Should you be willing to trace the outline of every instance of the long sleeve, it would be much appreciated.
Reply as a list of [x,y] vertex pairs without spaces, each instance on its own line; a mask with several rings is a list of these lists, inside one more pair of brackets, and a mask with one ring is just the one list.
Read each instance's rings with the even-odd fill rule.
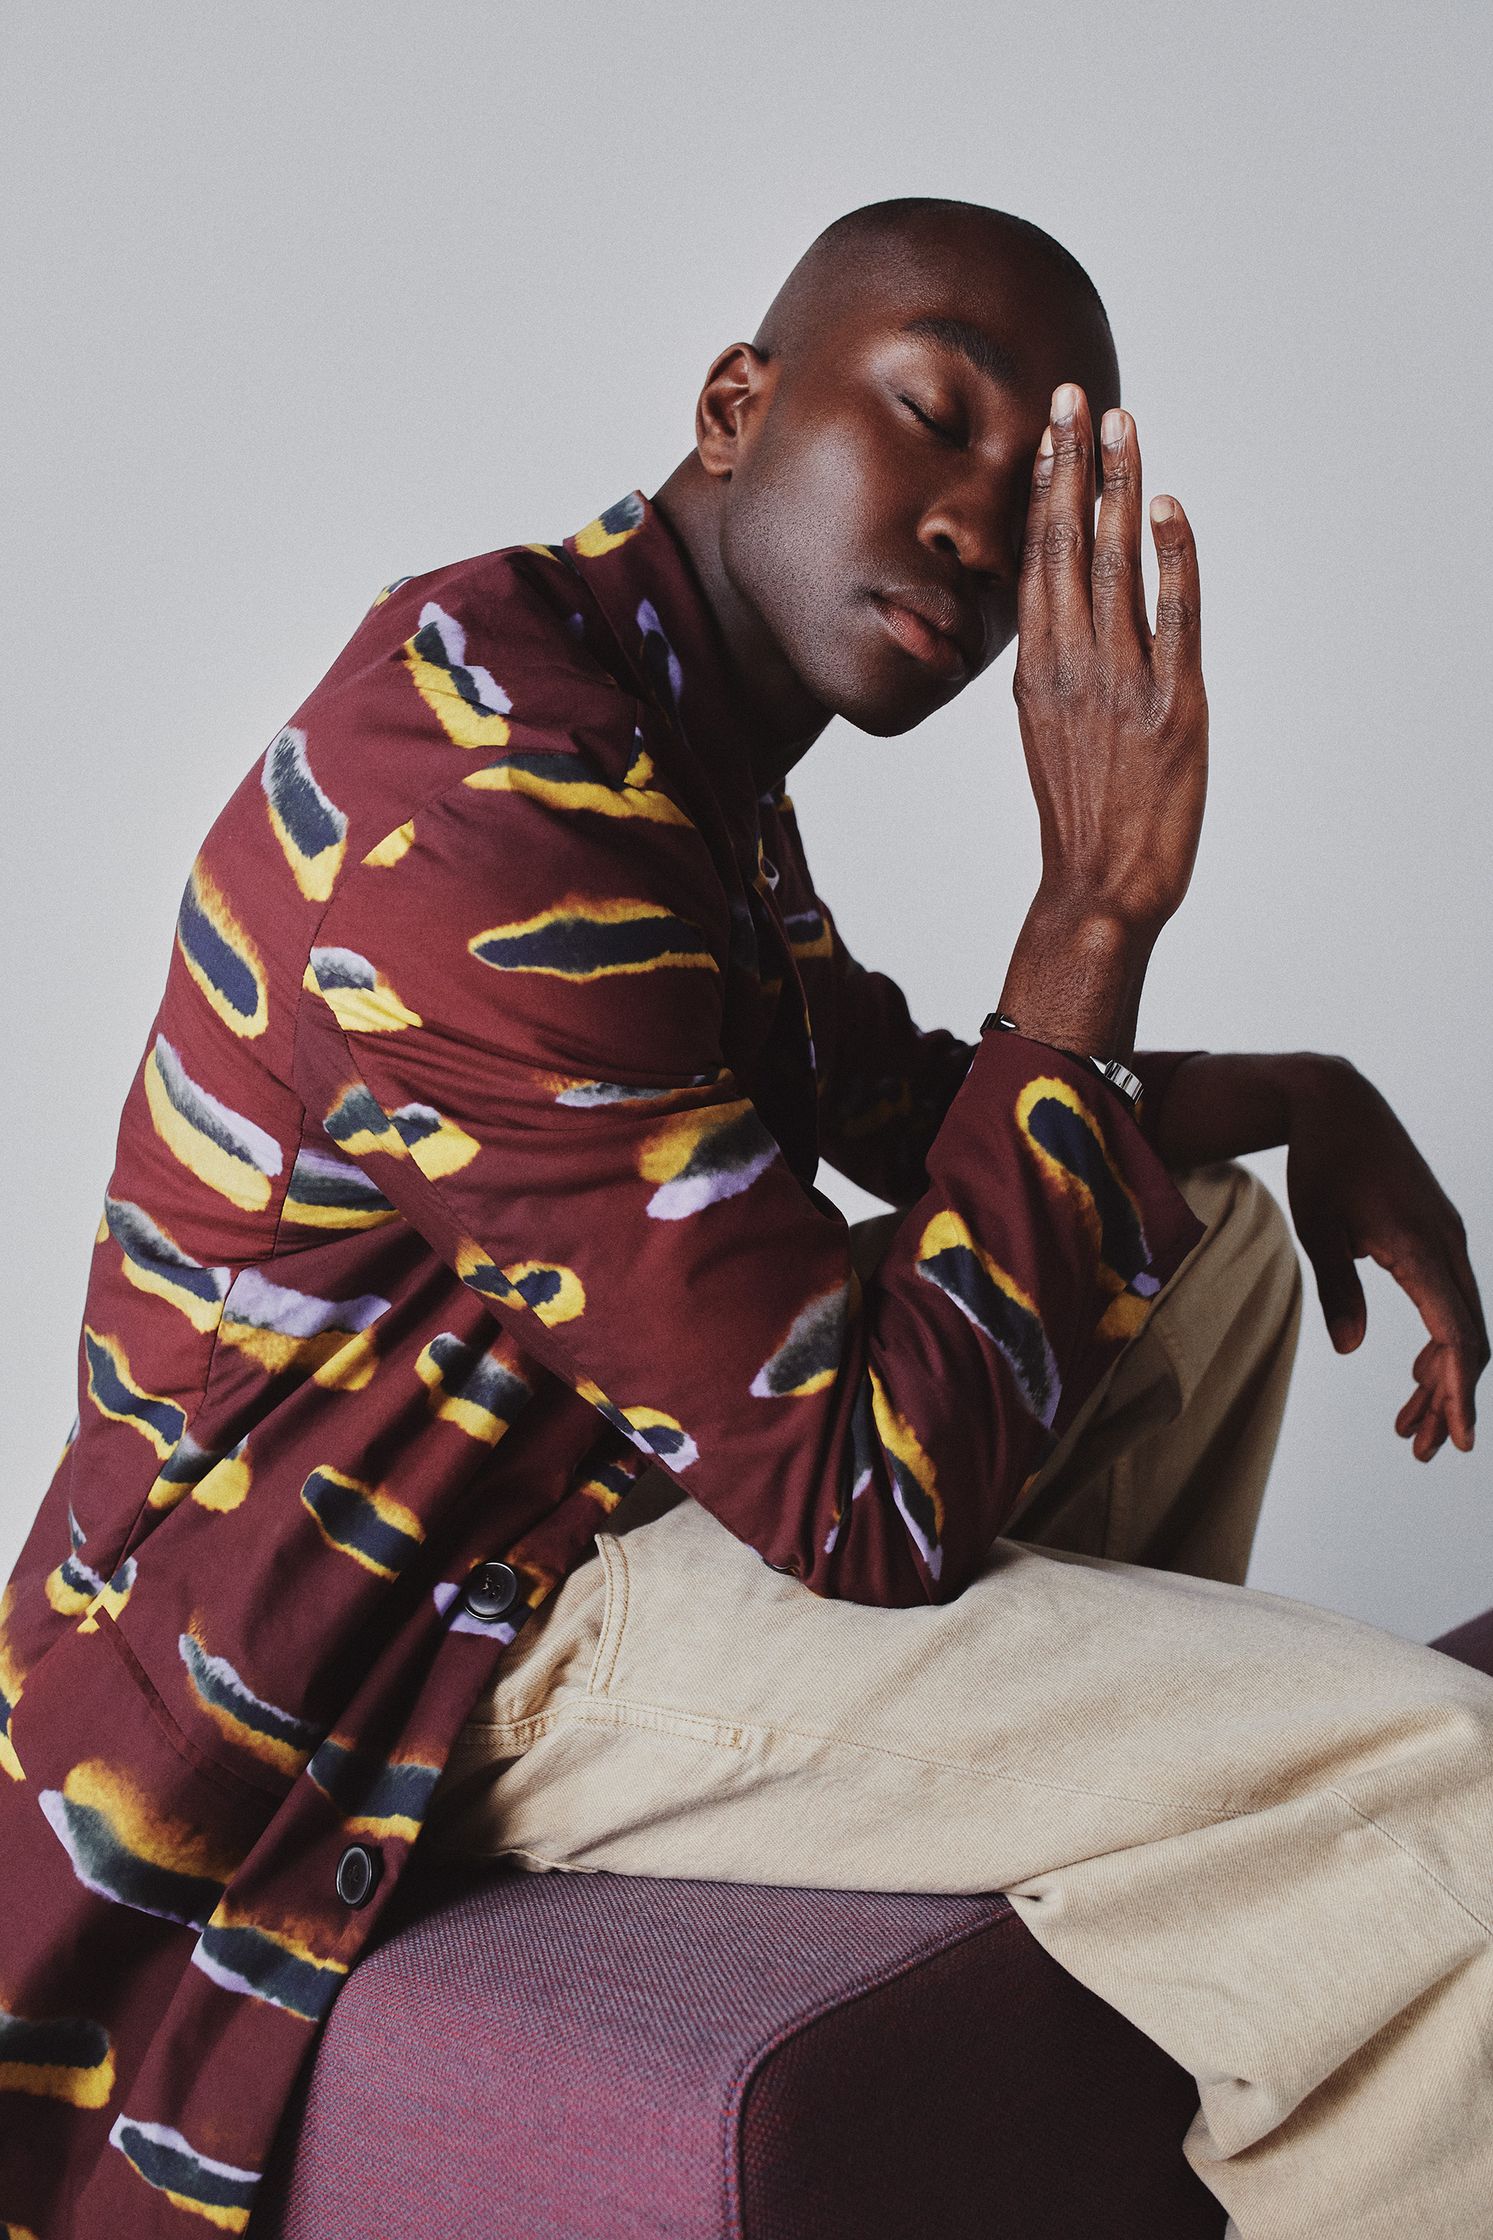
[[[974,1056],[974,1047],[946,1029],[922,1029],[914,1022],[903,990],[885,973],[863,967],[845,948],[829,910],[821,902],[818,913],[826,929],[835,979],[835,1033],[820,1086],[821,1143],[828,1163],[865,1190],[897,1207],[910,1207],[927,1187],[927,1164],[931,1146]],[[1173,1076],[1186,1059],[1202,1051],[1138,1051],[1127,1061],[1144,1084],[1138,1126],[1153,1150],[1158,1146],[1160,1117]]]
[[832,980],[831,1027],[820,1084],[820,1137],[824,1156],[841,1174],[894,1206],[911,1207],[927,1188],[927,1164],[931,1147],[974,1056],[974,1047],[948,1030],[918,1028],[901,987],[885,973],[863,967],[846,948],[831,913],[821,902],[818,907]]
[[928,1150],[927,1179],[873,1285],[859,1289],[844,1224],[790,1167],[727,1053],[731,905],[696,827],[658,788],[605,788],[568,741],[572,778],[520,789],[496,766],[452,787],[340,885],[313,950],[297,1047],[298,1086],[331,1135],[531,1352],[763,1555],[825,1594],[888,1605],[954,1597],[978,1568],[1026,1478],[1202,1231],[1133,1123],[1071,1060],[1014,1036],[985,1037]]
[[[820,1141],[826,1161],[858,1186],[900,1208],[912,1206],[927,1187],[927,1161],[935,1138],[974,1057],[974,1046],[946,1029],[919,1028],[900,986],[887,974],[863,967],[847,948],[827,904],[815,896],[812,954],[824,961],[830,977],[832,1025],[821,1054],[819,1090]],[[1136,1052],[1129,1062],[1145,1086],[1138,1124],[1147,1142],[1156,1148],[1160,1115],[1174,1073],[1196,1050]]]

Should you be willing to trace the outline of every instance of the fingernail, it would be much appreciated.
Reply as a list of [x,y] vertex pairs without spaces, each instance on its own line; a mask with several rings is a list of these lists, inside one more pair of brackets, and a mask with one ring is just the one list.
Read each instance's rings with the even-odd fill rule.
[[1056,389],[1053,399],[1053,420],[1060,425],[1073,421],[1077,411],[1079,391],[1074,383],[1064,383]]
[[1163,496],[1151,499],[1149,511],[1151,520],[1159,524],[1169,521],[1173,516],[1176,510],[1173,499]]
[[1039,454],[1045,456],[1051,455],[1053,451],[1053,438],[1052,429],[1050,425],[1044,429],[1039,445]]
[[1101,433],[1103,442],[1107,449],[1118,449],[1124,440],[1124,415],[1119,409],[1111,408],[1104,414],[1101,424]]

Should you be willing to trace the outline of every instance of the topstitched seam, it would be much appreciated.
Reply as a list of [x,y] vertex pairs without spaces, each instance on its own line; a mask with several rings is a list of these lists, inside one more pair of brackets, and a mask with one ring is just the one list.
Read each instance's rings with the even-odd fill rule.
[[615,1668],[628,1608],[630,1583],[627,1563],[615,1539],[598,1533],[595,1543],[607,1577],[601,1629],[587,1685],[587,1695],[608,1695]]
[[1336,1785],[1328,1784],[1328,1793],[1335,1797],[1364,1824],[1371,1827],[1420,1869],[1449,1900],[1486,1935],[1493,1935],[1493,1922],[1486,1920],[1471,1907],[1407,1844],[1361,1808]]
[[1193,1796],[1169,1800],[1056,1781],[942,1758],[780,1724],[734,1719],[727,1715],[693,1713],[639,1699],[609,1695],[599,1700],[625,1709],[655,1712],[725,1728],[746,1737],[784,1735],[801,1740],[824,1743],[896,1761],[1054,1792],[1160,1808],[1171,1804],[1228,1818],[1245,1816],[1256,1807],[1235,1799],[1219,1802]]

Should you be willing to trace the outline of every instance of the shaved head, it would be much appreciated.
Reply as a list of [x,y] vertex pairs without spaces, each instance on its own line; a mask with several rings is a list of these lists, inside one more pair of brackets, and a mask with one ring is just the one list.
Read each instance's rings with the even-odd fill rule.
[[845,310],[868,296],[907,297],[955,270],[1006,271],[1017,284],[1044,281],[1082,296],[1109,333],[1107,314],[1092,279],[1069,250],[1030,220],[983,205],[943,198],[902,197],[860,206],[825,227],[795,264],[772,301],[752,339],[765,358],[795,358]]
[[1095,419],[1120,397],[1115,344],[1099,293],[1075,257],[1037,225],[1006,212],[955,200],[910,196],[851,210],[823,230],[787,274],[750,341],[731,343],[715,356],[696,407],[696,448],[661,488],[657,501],[686,544],[737,665],[741,689],[791,759],[834,713],[879,736],[905,732],[984,670],[1015,635],[1017,584],[1034,457],[1059,383],[1077,382]]

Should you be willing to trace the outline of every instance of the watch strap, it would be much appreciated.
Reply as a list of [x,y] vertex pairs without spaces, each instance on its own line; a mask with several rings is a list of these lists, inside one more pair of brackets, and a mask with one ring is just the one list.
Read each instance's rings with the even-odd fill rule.
[[[1145,1087],[1139,1076],[1119,1059],[1106,1059],[1092,1053],[1079,1051],[1049,1042],[1046,1046],[1057,1050],[1096,1072],[1125,1101],[1133,1116],[1138,1119]],[[1025,1032],[1013,1019],[997,1010],[987,1014],[981,1024],[981,1034],[992,1028],[1020,1034]],[[1040,1041],[1046,1038],[1028,1037]]]

